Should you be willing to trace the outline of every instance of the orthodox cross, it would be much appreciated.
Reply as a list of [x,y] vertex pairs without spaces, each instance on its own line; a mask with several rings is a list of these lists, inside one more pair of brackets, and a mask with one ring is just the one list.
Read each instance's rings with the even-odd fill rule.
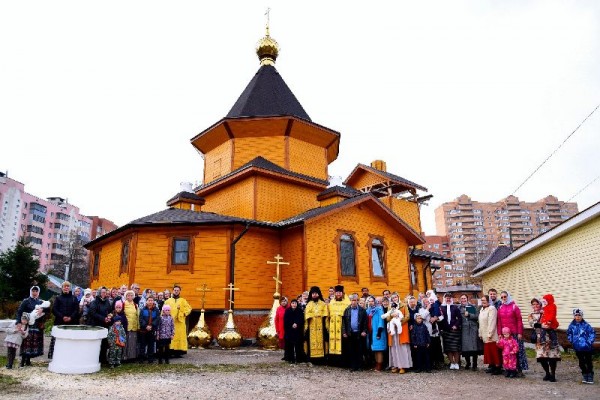
[[237,290],[239,290],[239,288],[235,288],[233,284],[234,283],[229,283],[227,288],[223,288],[223,290],[229,291],[229,302],[230,304],[229,309],[232,310],[233,302],[234,304],[233,297],[233,292]]
[[269,34],[270,16],[270,6],[266,11],[264,15],[266,16],[266,29],[267,37]]
[[199,288],[195,289],[198,291],[202,291],[202,302],[201,309],[204,309],[206,291],[211,291],[211,289],[207,288],[207,284],[205,282],[202,287],[203,288]]
[[278,255],[274,257],[276,261],[268,261],[265,263],[270,264],[275,264],[276,266],[276,277],[273,277],[276,283],[276,290],[274,296],[274,297],[279,298],[280,294],[279,292],[280,284],[281,286],[282,282],[280,279],[280,266],[283,265],[288,265],[291,263],[287,262],[283,262],[283,257],[281,257],[278,253]]

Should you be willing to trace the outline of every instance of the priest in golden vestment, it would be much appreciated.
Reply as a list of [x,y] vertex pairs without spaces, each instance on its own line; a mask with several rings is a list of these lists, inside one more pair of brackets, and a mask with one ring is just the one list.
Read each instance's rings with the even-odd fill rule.
[[329,335],[329,348],[330,362],[335,365],[341,367],[345,364],[342,358],[343,348],[347,346],[343,346],[342,330],[343,316],[346,309],[350,304],[349,299],[345,297],[343,286],[337,285],[334,289],[334,297],[329,304],[329,325],[328,329]]
[[305,309],[305,322],[306,352],[307,356],[311,362],[318,362],[325,359],[327,353],[328,331],[328,309],[327,305],[324,301],[319,287],[314,286],[310,289],[308,302]]
[[192,309],[188,302],[184,298],[180,297],[181,287],[174,285],[172,297],[166,300],[164,304],[170,306],[175,328],[174,337],[170,345],[171,353],[179,358],[183,354],[187,353],[188,347],[187,337],[186,318],[191,313]]

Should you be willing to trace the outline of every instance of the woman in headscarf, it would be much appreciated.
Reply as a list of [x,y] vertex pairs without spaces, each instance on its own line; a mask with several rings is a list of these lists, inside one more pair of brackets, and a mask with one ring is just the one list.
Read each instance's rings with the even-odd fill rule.
[[378,298],[375,305],[367,310],[367,315],[371,317],[371,350],[373,353],[375,361],[375,371],[381,371],[383,368],[383,352],[387,350],[387,340],[386,323],[383,314],[383,310],[380,304],[381,298]]
[[126,346],[123,352],[123,360],[135,360],[138,356],[138,341],[139,319],[138,306],[134,300],[135,294],[133,290],[127,290],[125,293],[125,298],[123,302],[123,309],[127,322],[127,327],[125,328],[126,334]]
[[488,295],[484,295],[481,299],[481,308],[478,319],[479,325],[479,336],[484,345],[484,364],[488,364],[488,369],[484,372],[489,373],[494,375],[498,375],[502,373],[501,366],[501,358],[496,344],[498,340],[497,327],[497,311],[494,305],[492,304]]
[[449,369],[453,369],[458,370],[460,365],[461,339],[462,337],[461,333],[462,320],[459,307],[453,304],[453,299],[451,293],[444,293],[444,302],[441,307],[441,319],[440,328],[442,332],[444,350],[448,356],[450,364]]
[[16,321],[20,324],[22,315],[26,312],[29,316],[32,314],[36,314],[35,322],[29,326],[29,334],[23,341],[21,347],[21,366],[31,366],[31,361],[29,359],[43,355],[43,339],[46,317],[49,311],[48,309],[44,309],[38,308],[36,311],[36,305],[41,305],[43,301],[39,297],[40,289],[37,285],[30,288],[30,296],[24,299],[17,310]]
[[479,329],[478,322],[479,312],[476,307],[469,303],[467,295],[462,295],[460,298],[460,303],[459,307],[462,319],[461,333],[462,331],[461,344],[461,352],[466,361],[465,369],[472,368],[473,372],[477,370],[477,364],[478,356],[483,353],[483,344],[479,337]]
[[523,327],[521,311],[507,291],[502,291],[500,296],[501,304],[498,310],[498,319],[497,326],[498,332],[502,332],[503,328],[508,327],[511,333],[516,340],[519,346],[519,350],[517,356],[517,366],[518,376],[523,377],[522,371],[528,369],[528,364],[523,341]]
[[391,309],[392,311],[386,319],[389,322],[393,316],[393,310],[397,310],[401,315],[401,331],[399,335],[388,334],[389,356],[389,367],[391,367],[391,372],[393,373],[397,372],[402,374],[405,373],[407,368],[412,368],[413,364],[411,353],[409,320],[410,318],[410,311],[407,305],[401,302],[397,293],[391,295],[392,304]]

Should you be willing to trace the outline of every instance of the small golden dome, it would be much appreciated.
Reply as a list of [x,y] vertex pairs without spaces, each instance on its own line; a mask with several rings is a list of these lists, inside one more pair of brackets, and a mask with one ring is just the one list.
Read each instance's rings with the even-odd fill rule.
[[279,46],[276,40],[270,37],[269,31],[269,27],[267,25],[266,31],[266,35],[258,41],[256,48],[256,53],[260,61],[261,66],[264,65],[274,65],[277,57],[279,53]]

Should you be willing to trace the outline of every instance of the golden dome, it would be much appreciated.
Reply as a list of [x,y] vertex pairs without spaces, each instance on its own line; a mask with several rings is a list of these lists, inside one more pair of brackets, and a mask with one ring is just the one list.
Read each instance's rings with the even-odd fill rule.
[[269,27],[267,25],[266,31],[266,35],[258,41],[256,48],[256,53],[260,61],[261,66],[264,65],[274,65],[279,52],[279,46],[276,40],[270,37],[269,31]]

